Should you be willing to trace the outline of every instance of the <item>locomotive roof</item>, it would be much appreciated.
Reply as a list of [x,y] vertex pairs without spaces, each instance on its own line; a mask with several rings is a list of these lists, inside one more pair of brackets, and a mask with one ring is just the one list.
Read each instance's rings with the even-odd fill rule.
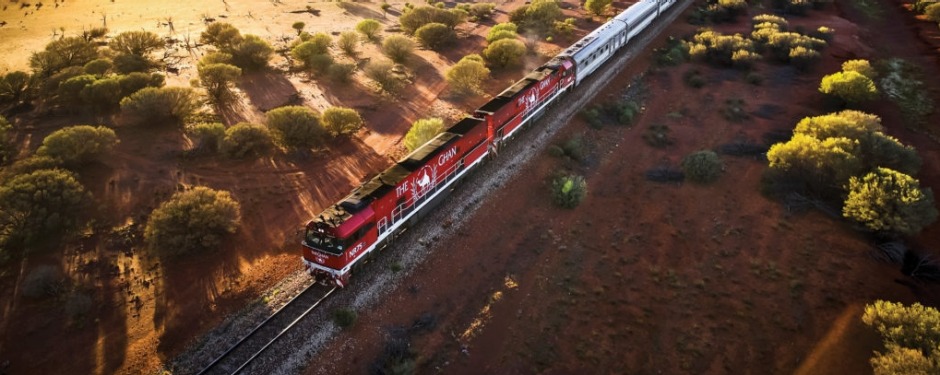
[[452,133],[460,135],[464,135],[475,128],[480,123],[484,121],[483,119],[470,116],[467,116],[452,126],[447,130],[448,133]]
[[488,113],[494,113],[507,103],[512,101],[520,93],[531,85],[544,79],[554,72],[550,69],[540,69],[531,72],[478,109],[479,112]]
[[424,165],[433,157],[434,153],[447,144],[460,137],[460,135],[448,132],[443,132],[434,138],[415,150],[397,163],[410,171],[416,170],[420,168]]

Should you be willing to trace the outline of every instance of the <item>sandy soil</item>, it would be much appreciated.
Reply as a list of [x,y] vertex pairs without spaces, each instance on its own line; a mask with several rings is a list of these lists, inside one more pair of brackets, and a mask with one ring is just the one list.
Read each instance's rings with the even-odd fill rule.
[[[454,238],[445,239],[400,287],[375,308],[360,312],[358,324],[339,337],[313,361],[307,373],[358,373],[393,366],[401,353],[423,373],[471,374],[486,373],[739,373],[870,374],[868,359],[879,347],[878,336],[859,322],[863,306],[876,298],[940,306],[938,286],[918,284],[902,275],[896,266],[876,262],[871,255],[871,242],[843,222],[815,211],[795,212],[758,194],[759,181],[765,161],[724,156],[725,174],[715,185],[664,185],[645,180],[644,172],[657,166],[676,166],[685,154],[742,139],[760,142],[766,132],[791,128],[802,117],[829,112],[816,88],[822,75],[835,71],[846,58],[900,57],[921,63],[934,88],[938,69],[935,52],[905,25],[913,20],[896,3],[884,1],[880,19],[867,19],[846,4],[790,21],[806,27],[824,25],[835,27],[838,36],[824,52],[825,58],[812,72],[799,74],[785,66],[763,65],[757,70],[765,79],[763,86],[745,84],[741,73],[689,64],[648,73],[644,81],[646,97],[644,115],[631,128],[608,126],[595,131],[576,119],[556,141],[556,145],[576,136],[583,137],[591,153],[581,163],[545,156],[524,167],[520,174],[487,200]],[[920,177],[925,186],[939,186],[939,144],[905,127],[897,107],[881,101],[864,109],[882,116],[889,133],[916,147],[925,161]],[[566,211],[550,206],[549,179],[556,170],[570,170],[587,176],[590,195],[576,210]],[[598,96],[600,102],[621,96],[646,64],[632,66]],[[652,124],[668,125],[673,144],[663,149],[648,146],[642,133]],[[751,118],[739,123],[727,121],[719,112],[728,99],[744,99]],[[920,248],[937,249],[940,240],[936,223],[912,241]],[[709,80],[703,89],[690,89],[682,81],[682,73],[695,67]],[[695,28],[677,22],[670,34],[687,35]]]

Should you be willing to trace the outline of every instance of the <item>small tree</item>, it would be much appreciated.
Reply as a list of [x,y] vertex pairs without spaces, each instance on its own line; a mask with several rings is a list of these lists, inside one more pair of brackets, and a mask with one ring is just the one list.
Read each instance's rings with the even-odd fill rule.
[[594,15],[599,16],[606,12],[613,0],[587,0],[584,4],[585,11],[586,10]]
[[706,150],[692,153],[685,157],[682,162],[681,166],[686,178],[692,182],[705,184],[712,182],[718,179],[722,173],[723,165],[717,154],[712,151]]
[[126,74],[134,72],[146,72],[153,66],[153,62],[146,58],[141,56],[129,54],[118,54],[113,59],[113,69],[120,74]]
[[229,52],[232,56],[232,63],[241,68],[247,70],[255,70],[263,68],[267,65],[274,51],[270,44],[259,37],[255,35],[245,35],[243,39],[232,48]]
[[476,54],[472,54],[464,57],[456,64],[446,72],[446,79],[452,90],[461,95],[473,94],[481,92],[481,88],[482,82],[490,75],[490,70],[484,65],[482,57]]
[[378,35],[382,28],[381,24],[377,21],[373,19],[365,19],[356,24],[356,30],[364,35],[367,39],[372,40],[376,40]]
[[262,155],[272,148],[273,144],[272,138],[269,129],[263,126],[247,123],[239,123],[225,130],[225,134],[222,143],[222,149],[224,153],[230,157],[237,158],[242,158],[254,155]]
[[27,96],[28,91],[31,87],[31,78],[29,74],[21,71],[12,71],[1,76],[0,77],[0,103],[18,103]]
[[853,71],[861,74],[869,79],[874,80],[877,78],[877,73],[868,60],[860,59],[856,59],[854,60],[850,60],[843,62],[842,67],[842,71],[846,72],[849,71]]
[[183,125],[185,119],[193,114],[199,107],[198,98],[191,88],[175,87],[167,87],[157,88],[149,87],[140,90],[120,101],[121,112],[137,125],[155,125],[168,124],[179,126]]
[[382,52],[393,61],[397,63],[405,63],[413,53],[414,47],[414,42],[408,37],[400,35],[392,35],[385,39],[382,44]]
[[91,42],[79,37],[64,37],[53,41],[46,45],[43,51],[33,53],[30,57],[29,61],[34,73],[42,77],[46,77],[67,67],[76,66],[81,66],[99,57],[96,45]]
[[267,125],[277,142],[285,147],[300,149],[307,149],[319,145],[325,135],[325,131],[321,125],[319,116],[310,108],[302,106],[286,106],[271,110],[267,114]]
[[148,31],[127,31],[119,34],[109,41],[109,48],[118,53],[128,54],[145,57],[154,51],[165,46],[165,41],[156,34]]
[[561,207],[570,209],[574,208],[580,204],[587,194],[587,183],[583,176],[573,175],[563,175],[555,178],[552,183],[552,190],[554,203]]
[[152,212],[144,231],[144,236],[151,249],[161,256],[177,256],[194,251],[211,249],[220,245],[224,236],[235,232],[240,222],[240,206],[228,192],[215,190],[200,186],[188,191],[178,192]]
[[526,52],[526,47],[522,42],[515,39],[500,39],[492,43],[484,49],[483,56],[490,66],[497,68],[505,68],[518,65]]
[[112,60],[104,58],[100,58],[91,61],[84,65],[83,69],[85,73],[101,77],[105,75],[112,69],[113,65]]
[[819,91],[825,94],[835,96],[850,104],[873,100],[877,98],[878,94],[877,88],[871,79],[860,73],[853,71],[839,72],[824,76],[819,87]]
[[214,101],[221,104],[231,97],[231,90],[234,83],[242,74],[242,70],[236,66],[222,63],[209,63],[211,64],[200,63],[197,67],[200,85],[205,89],[209,97]]
[[493,3],[472,3],[469,8],[469,15],[479,20],[490,19],[497,5]]
[[523,26],[541,33],[545,32],[553,27],[555,22],[562,16],[562,12],[558,2],[554,0],[533,0],[523,11],[524,17],[523,22]]
[[292,27],[297,33],[297,35],[300,35],[305,27],[306,26],[304,22],[299,21],[292,23]]
[[208,25],[205,31],[201,32],[200,41],[203,43],[211,45],[223,51],[229,51],[233,49],[236,44],[242,41],[242,37],[240,31],[231,24],[219,22],[215,22]]
[[385,2],[383,2],[380,6],[383,12],[383,17],[386,17],[387,19],[387,13],[391,6],[389,3]]
[[[309,40],[299,44],[291,50],[291,56],[302,62],[305,69],[309,69],[318,72],[323,72],[332,64],[333,60],[328,53],[328,48],[333,43],[328,35],[322,33],[318,33]],[[320,37],[325,37],[325,40]]]
[[359,42],[359,34],[351,31],[347,31],[340,34],[339,38],[337,43],[339,47],[347,56],[355,58],[358,53],[357,49]]
[[380,89],[382,91],[389,94],[394,94],[401,90],[405,84],[404,80],[394,72],[394,66],[390,61],[377,60],[368,63],[364,69],[364,72],[366,76],[376,82]]
[[364,122],[358,112],[350,108],[342,107],[330,107],[324,111],[321,120],[325,129],[334,137],[344,135],[353,134],[363,126]]
[[413,151],[418,148],[444,131],[445,127],[442,119],[438,118],[429,118],[425,119],[420,119],[414,122],[404,139],[404,145],[409,152]]
[[879,168],[861,178],[853,177],[849,180],[848,193],[843,209],[843,215],[847,218],[854,220],[872,231],[913,235],[936,220],[938,213],[935,207],[932,191],[928,188],[920,188],[918,179],[887,168]]
[[144,88],[149,87],[159,88],[163,86],[164,82],[164,77],[158,73],[149,74],[138,72],[134,72],[126,75],[118,76],[118,82],[120,86],[120,96],[123,98],[131,95]]
[[94,161],[109,153],[119,141],[114,131],[109,128],[102,126],[78,125],[60,129],[46,136],[37,152],[40,156],[47,156],[59,160],[65,165],[78,166]]
[[327,70],[327,74],[329,78],[337,82],[344,83],[349,83],[356,69],[356,65],[351,63],[337,63],[329,66]]
[[78,223],[77,217],[87,205],[89,200],[83,187],[69,171],[45,169],[14,176],[0,186],[0,251],[9,251],[11,245],[26,245],[75,228]]
[[940,351],[940,312],[935,308],[924,306],[918,303],[908,306],[898,303],[879,300],[866,306],[861,320],[867,325],[876,329],[881,335],[887,347],[897,347],[913,349],[928,355]]
[[92,108],[95,112],[100,113],[110,112],[116,108],[122,98],[122,93],[119,79],[115,78],[105,78],[97,80],[89,85],[85,86],[82,90],[80,94],[83,101]]

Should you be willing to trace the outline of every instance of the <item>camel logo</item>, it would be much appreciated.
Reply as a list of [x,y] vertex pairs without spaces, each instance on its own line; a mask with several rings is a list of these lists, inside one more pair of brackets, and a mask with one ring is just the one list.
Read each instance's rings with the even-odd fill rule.
[[430,166],[425,166],[414,179],[414,189],[413,194],[415,197],[419,197],[423,196],[435,185],[436,175],[436,170],[431,168]]

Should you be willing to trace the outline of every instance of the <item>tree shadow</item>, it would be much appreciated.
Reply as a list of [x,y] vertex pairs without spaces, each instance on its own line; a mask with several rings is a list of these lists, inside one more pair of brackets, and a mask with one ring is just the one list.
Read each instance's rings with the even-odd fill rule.
[[362,18],[370,18],[378,20],[387,18],[382,12],[370,8],[364,5],[357,3],[346,1],[340,3],[340,7],[342,7],[345,11],[354,16]]
[[262,112],[266,112],[271,109],[296,103],[299,99],[297,90],[289,80],[281,73],[264,70],[243,75],[237,86],[245,93],[251,103]]

